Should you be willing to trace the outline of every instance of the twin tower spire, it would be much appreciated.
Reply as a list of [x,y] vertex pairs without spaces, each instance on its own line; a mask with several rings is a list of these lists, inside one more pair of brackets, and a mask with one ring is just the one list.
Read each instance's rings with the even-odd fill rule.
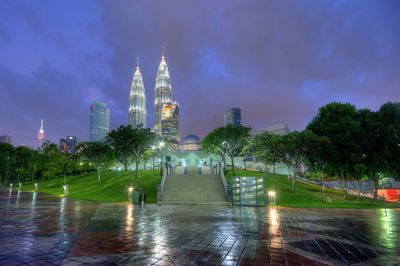
[[[173,148],[178,146],[180,140],[179,129],[179,105],[172,100],[172,87],[168,68],[163,51],[160,63],[158,69],[155,83],[154,100],[154,110],[155,114],[154,131],[159,139],[169,142]],[[129,101],[130,103],[129,108],[128,123],[134,127],[141,126],[145,128],[147,126],[146,119],[147,115],[146,108],[146,102],[144,82],[141,74],[138,61],[137,66],[132,80]]]

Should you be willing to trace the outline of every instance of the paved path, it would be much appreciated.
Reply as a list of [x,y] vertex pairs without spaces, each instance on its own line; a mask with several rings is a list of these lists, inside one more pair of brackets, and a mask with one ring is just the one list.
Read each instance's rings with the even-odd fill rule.
[[17,265],[21,264],[36,265],[117,265],[219,265],[345,265],[349,264],[366,265],[395,265],[400,263],[400,210],[388,210],[386,215],[384,210],[323,210],[280,208],[255,208],[247,207],[237,208],[198,206],[162,206],[150,205],[140,208],[127,204],[103,204],[49,196],[41,194],[11,192],[3,190],[0,194],[0,265]]

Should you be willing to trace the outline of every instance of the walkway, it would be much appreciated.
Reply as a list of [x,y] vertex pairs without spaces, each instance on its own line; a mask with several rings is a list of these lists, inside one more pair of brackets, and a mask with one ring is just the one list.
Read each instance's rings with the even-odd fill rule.
[[0,194],[0,265],[28,264],[33,265],[105,265],[148,265],[152,264],[159,265],[237,265],[326,265],[367,264],[392,265],[400,263],[400,210],[388,210],[386,214],[384,210],[325,210],[278,208],[259,208],[243,207],[239,208],[200,206],[163,206],[151,205],[140,208],[127,204],[102,204],[30,193],[18,193],[2,190]]

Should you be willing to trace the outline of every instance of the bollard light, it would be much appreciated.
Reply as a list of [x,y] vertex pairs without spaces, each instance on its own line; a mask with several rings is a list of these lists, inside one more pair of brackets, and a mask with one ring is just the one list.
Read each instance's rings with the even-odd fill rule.
[[35,191],[38,191],[39,185],[38,183],[34,183]]
[[131,200],[132,194],[134,188],[131,186],[128,188],[128,199]]
[[274,205],[276,205],[276,192],[272,190],[271,189],[268,193],[269,199],[269,204]]
[[22,188],[22,183],[19,183],[18,191],[19,190],[23,189]]
[[69,191],[69,186],[67,185],[63,185],[64,195],[68,195]]
[[13,184],[11,182],[10,184],[10,189],[14,188],[13,187]]

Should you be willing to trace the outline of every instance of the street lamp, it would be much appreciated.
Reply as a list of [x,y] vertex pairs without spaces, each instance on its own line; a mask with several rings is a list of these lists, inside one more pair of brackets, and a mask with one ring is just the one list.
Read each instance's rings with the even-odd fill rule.
[[155,161],[154,163],[155,159],[155,151],[156,147],[154,145],[150,148],[152,149],[152,153],[153,161],[152,168],[154,171],[155,167],[154,168]]
[[162,148],[165,144],[162,140],[159,144],[160,150],[160,175],[163,176],[163,162],[162,158],[163,160],[162,152]]

